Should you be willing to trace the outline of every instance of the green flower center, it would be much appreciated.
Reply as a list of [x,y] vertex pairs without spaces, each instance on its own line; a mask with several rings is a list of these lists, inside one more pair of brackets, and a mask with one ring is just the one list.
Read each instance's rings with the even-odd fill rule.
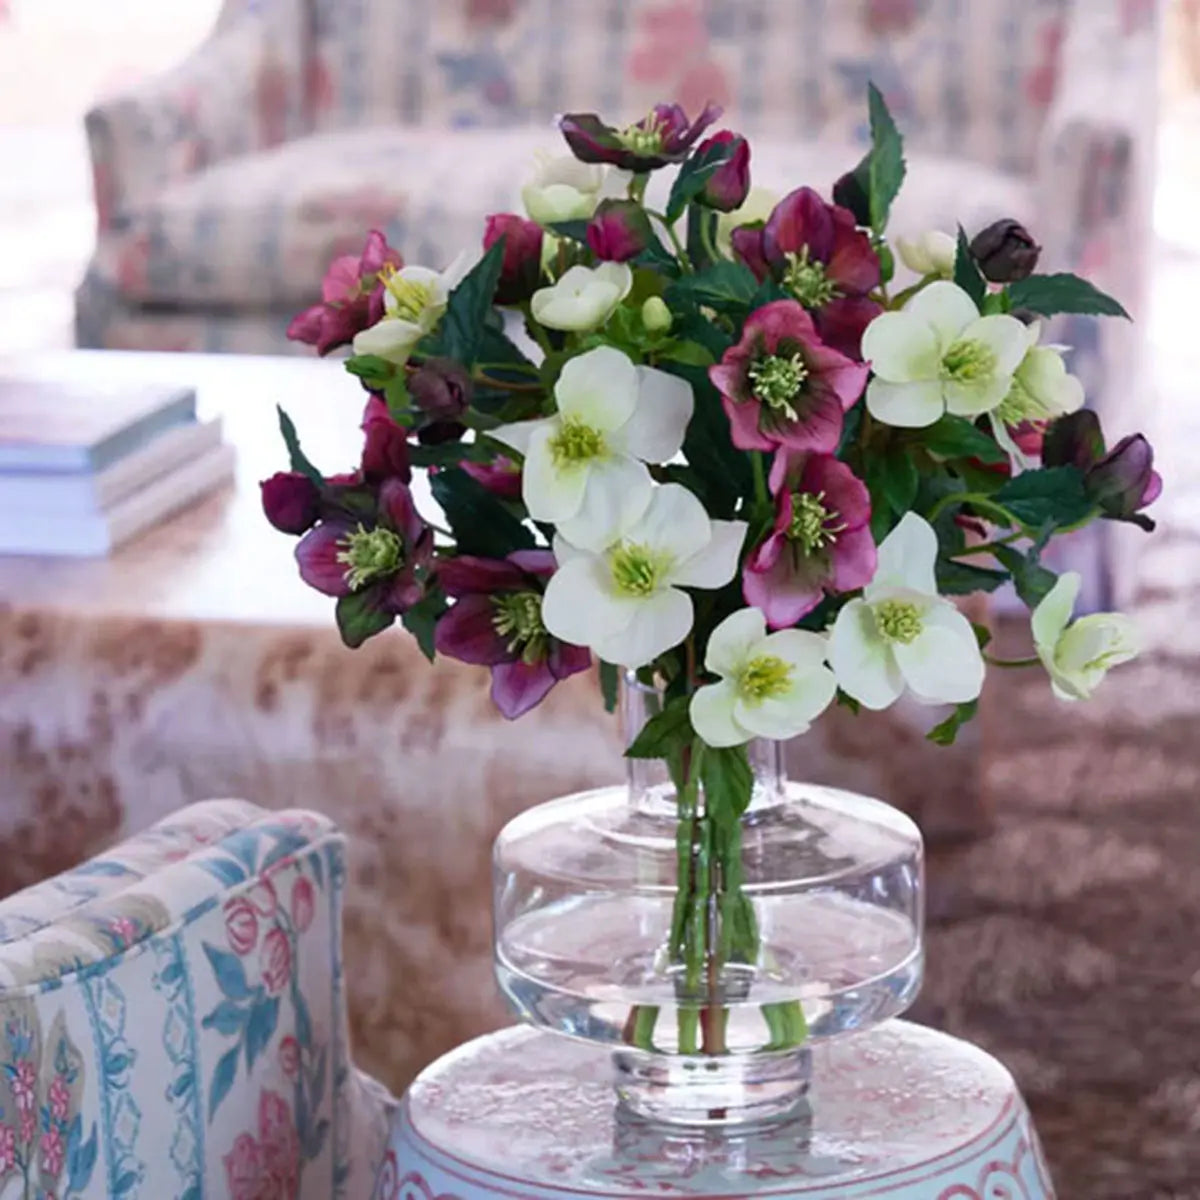
[[401,276],[394,267],[388,266],[380,274],[381,279],[394,301],[393,311],[394,315],[416,324],[432,300],[432,290],[430,286]]
[[496,594],[491,597],[494,610],[492,621],[493,627],[500,636],[507,639],[506,648],[511,653],[520,653],[522,661],[529,665],[536,664],[545,658],[548,647],[548,632],[543,622],[541,613],[542,597],[535,591]]
[[610,567],[615,588],[620,594],[631,597],[648,597],[658,589],[670,563],[666,556],[652,552],[649,547],[639,544],[622,544],[610,554]]
[[641,121],[627,126],[616,134],[617,139],[624,148],[638,155],[655,155],[662,151],[664,142],[663,125],[655,115],[652,113]]
[[836,284],[827,278],[825,264],[818,261],[810,261],[809,248],[806,244],[799,254],[791,253],[786,254],[786,266],[783,279],[784,286],[807,308],[819,308],[829,303],[839,293]]
[[738,676],[737,686],[740,697],[750,703],[757,703],[785,694],[791,686],[792,666],[777,656],[761,655],[747,662]]
[[603,433],[575,418],[568,417],[563,420],[560,428],[548,444],[555,465],[561,468],[586,462],[602,456],[606,449]]
[[368,530],[361,524],[340,541],[336,561],[346,566],[344,579],[351,591],[357,591],[373,581],[395,574],[403,564],[403,543],[398,534],[386,528],[378,527]]
[[898,600],[886,600],[875,607],[874,614],[877,627],[885,639],[903,644],[910,644],[921,634],[923,625],[917,606],[913,602]]
[[753,395],[772,410],[780,412],[793,421],[799,418],[793,402],[805,383],[809,372],[801,355],[797,352],[786,358],[775,355],[761,357],[751,364],[748,374]]
[[835,543],[838,534],[846,528],[844,523],[833,525],[829,523],[838,516],[823,504],[824,492],[815,494],[794,491],[791,495],[791,520],[786,535],[789,540],[800,544],[807,554],[813,554]]
[[974,339],[959,339],[950,345],[943,355],[941,367],[941,375],[944,380],[957,383],[969,383],[992,376],[996,368],[996,356],[988,346]]

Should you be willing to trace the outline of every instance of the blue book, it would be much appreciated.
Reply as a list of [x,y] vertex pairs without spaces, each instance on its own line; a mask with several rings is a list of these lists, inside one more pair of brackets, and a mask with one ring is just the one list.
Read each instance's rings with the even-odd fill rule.
[[147,444],[161,433],[196,420],[196,396],[193,388],[168,385],[132,385],[62,382],[44,379],[0,378],[0,472],[99,472]]

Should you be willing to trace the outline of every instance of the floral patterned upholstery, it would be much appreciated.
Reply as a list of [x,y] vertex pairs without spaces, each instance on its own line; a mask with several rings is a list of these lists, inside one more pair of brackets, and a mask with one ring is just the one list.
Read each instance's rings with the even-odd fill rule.
[[[313,299],[327,258],[361,244],[364,226],[378,223],[411,259],[441,266],[478,236],[482,215],[512,202],[534,147],[556,145],[550,121],[557,111],[584,107],[632,118],[666,95],[694,107],[710,96],[728,105],[730,121],[756,135],[755,177],[765,183],[826,185],[861,154],[865,83],[881,84],[909,139],[912,175],[932,198],[953,195],[958,214],[978,222],[994,214],[1000,195],[1017,215],[1032,215],[1056,265],[1077,264],[1136,308],[1140,300],[1155,62],[1155,0],[750,0],[449,0],[435,5],[376,0],[228,0],[214,37],[178,70],[89,114],[100,227],[98,252],[78,295],[80,344],[127,348],[278,350],[289,312]],[[910,214],[910,229],[942,220],[944,202]],[[974,163],[973,172],[946,173],[955,159]],[[783,169],[802,147],[804,173]],[[510,129],[498,140],[464,130]],[[1097,341],[1090,328],[1077,330],[1077,340]]]
[[350,1065],[339,943],[344,871],[342,838],[327,819],[297,810],[270,814],[241,801],[210,801],[186,808],[105,854],[0,902],[0,1198],[75,1200],[143,1196],[187,1198],[352,1200],[369,1195],[382,1153],[390,1097]]

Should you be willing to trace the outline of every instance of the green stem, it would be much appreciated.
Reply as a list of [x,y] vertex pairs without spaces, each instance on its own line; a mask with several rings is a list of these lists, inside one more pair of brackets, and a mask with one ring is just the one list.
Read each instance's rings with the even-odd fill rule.
[[941,498],[928,513],[926,519],[931,525],[947,509],[955,505],[969,505],[975,508],[998,515],[1006,525],[1017,525],[1023,530],[1024,524],[1008,510],[985,495],[968,493],[951,493]]
[[658,1006],[636,1005],[632,1010],[624,1032],[628,1044],[647,1051],[654,1050],[653,1035],[660,1011]]
[[704,249],[710,260],[715,263],[721,261],[721,256],[718,251],[713,238],[714,224],[707,219],[707,212],[701,220],[701,239]]
[[893,308],[898,308],[934,282],[938,282],[942,277],[936,274],[923,277],[919,282],[903,290],[892,297],[890,303]]
[[770,502],[766,476],[765,458],[762,452],[752,452],[750,456],[753,471],[756,503],[760,510],[769,508]]
[[1041,665],[1041,659],[1036,656],[1008,660],[995,658],[985,653],[983,657],[988,664],[999,668],[1016,669]]
[[506,370],[534,375],[538,375],[538,369],[533,363],[520,362],[502,363],[479,362],[474,364],[476,370]]
[[473,379],[478,383],[497,390],[521,393],[543,392],[544,390],[540,383],[517,383],[509,381],[500,380],[483,372],[477,370],[473,375]]
[[1026,536],[1023,531],[1018,531],[1007,536],[977,545],[968,547],[950,556],[956,558],[990,553],[995,549],[1010,545]]
[[[521,310],[524,317],[526,329],[535,340],[546,356],[552,355],[553,349],[545,331],[532,316],[531,303],[527,301],[521,305]],[[560,257],[565,253],[564,246],[560,244]],[[562,272],[560,268],[560,276]]]

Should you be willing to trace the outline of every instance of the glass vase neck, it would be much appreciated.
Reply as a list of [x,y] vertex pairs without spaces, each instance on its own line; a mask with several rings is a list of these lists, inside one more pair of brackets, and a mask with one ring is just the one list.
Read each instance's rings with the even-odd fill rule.
[[[664,759],[626,758],[627,776],[630,803],[636,808],[674,818],[676,811],[675,789]],[[784,743],[769,739],[753,739],[746,745],[748,760],[755,780],[748,812],[770,808],[784,801],[786,794],[786,773],[784,761]],[[651,718],[663,710],[665,702],[662,688],[641,683],[633,672],[626,672],[621,681],[620,709],[623,743],[630,746]]]

